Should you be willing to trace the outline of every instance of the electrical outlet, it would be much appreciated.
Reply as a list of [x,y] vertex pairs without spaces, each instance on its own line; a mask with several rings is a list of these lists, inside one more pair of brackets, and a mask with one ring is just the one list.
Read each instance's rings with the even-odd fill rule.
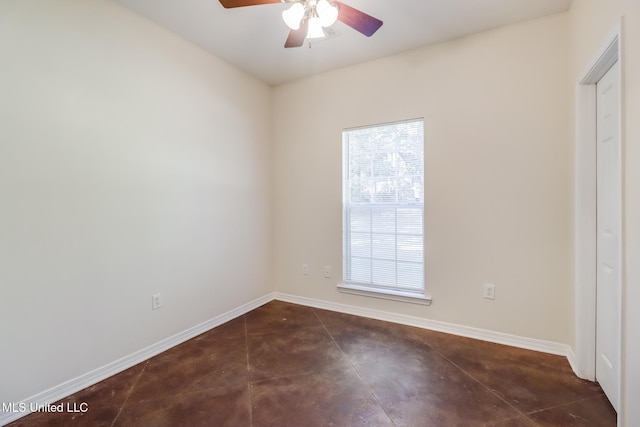
[[331,267],[329,266],[324,266],[324,277],[326,278],[330,278],[331,276]]
[[309,268],[308,264],[303,264],[302,267],[302,274],[304,275],[308,275],[309,273]]
[[483,296],[485,299],[489,299],[494,300],[495,298],[495,285],[489,284],[485,284],[484,287],[484,291]]
[[161,307],[162,305],[162,297],[161,293],[157,293],[157,294],[152,295],[152,309],[155,310]]

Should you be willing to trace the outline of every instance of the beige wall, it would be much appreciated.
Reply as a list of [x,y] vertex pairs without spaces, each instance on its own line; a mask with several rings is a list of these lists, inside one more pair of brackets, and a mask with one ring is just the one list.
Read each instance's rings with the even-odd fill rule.
[[[0,324],[3,330],[0,345],[0,402],[17,402],[118,359],[264,295],[270,292],[269,158],[271,126],[271,89],[109,0],[0,1]],[[158,311],[151,311],[151,294],[161,291],[165,305]]]
[[[636,0],[574,0],[570,12],[570,44],[572,55],[570,70],[571,87],[574,88],[581,74],[600,51],[614,29],[622,23],[623,123],[624,165],[624,224],[625,276],[623,286],[623,365],[622,369],[623,385],[621,414],[622,426],[640,426],[640,408],[637,403],[640,396],[640,330],[640,313],[635,305],[640,299],[640,121],[640,39],[640,3]],[[572,99],[576,99],[573,92]]]
[[[280,292],[567,344],[573,341],[571,287],[572,148],[569,123],[567,14],[559,14],[278,86],[274,92],[274,185],[275,287]],[[336,286],[341,277],[341,131],[345,128],[424,116],[426,144],[426,287],[434,302],[428,307],[337,293]],[[496,301],[481,298],[484,283],[496,284]],[[335,277],[326,280],[321,272],[324,265],[332,265]],[[312,272],[308,277],[301,274],[301,264],[308,263]]]
[[[578,75],[622,16],[624,21],[625,248],[626,252],[623,415],[626,425],[640,425],[640,408],[632,406],[640,391],[640,357],[639,316],[633,306],[640,294],[640,180],[640,84],[640,7],[636,0],[575,0],[569,13],[552,16],[270,88],[109,1],[88,0],[0,1],[0,302],[0,323],[4,328],[0,348],[0,401],[18,401],[113,361],[276,289],[281,292],[573,345],[572,258],[573,89]],[[341,294],[335,288],[341,276],[341,132],[344,128],[416,117],[425,117],[427,198],[426,229],[427,289],[435,301],[428,307]],[[481,297],[484,282],[497,285],[495,302]],[[162,291],[164,308],[150,311],[150,295]],[[333,266],[333,279],[322,278],[323,265]],[[301,264],[310,264],[311,275],[301,275]]]

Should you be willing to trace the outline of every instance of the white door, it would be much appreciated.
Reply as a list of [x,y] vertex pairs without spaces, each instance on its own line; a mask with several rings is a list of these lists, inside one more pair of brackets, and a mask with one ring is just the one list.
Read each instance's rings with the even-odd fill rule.
[[597,291],[596,378],[615,409],[619,410],[621,327],[620,323],[621,291],[621,233],[622,195],[621,144],[619,130],[619,64],[617,61],[597,84],[597,215]]

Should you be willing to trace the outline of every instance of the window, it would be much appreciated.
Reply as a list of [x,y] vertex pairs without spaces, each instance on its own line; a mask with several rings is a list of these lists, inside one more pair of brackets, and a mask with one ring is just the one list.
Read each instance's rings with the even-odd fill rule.
[[340,291],[417,302],[428,303],[429,299],[425,294],[424,283],[424,130],[423,119],[345,130],[343,134],[344,161],[343,192],[343,283],[339,287]]

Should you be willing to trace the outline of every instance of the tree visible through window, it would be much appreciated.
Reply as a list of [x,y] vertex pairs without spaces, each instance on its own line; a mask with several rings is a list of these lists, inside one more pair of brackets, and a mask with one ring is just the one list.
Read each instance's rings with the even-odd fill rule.
[[424,140],[423,119],[347,130],[343,131],[344,155],[344,210],[343,231],[344,281],[348,284],[365,285],[372,288],[420,293],[424,293]]

